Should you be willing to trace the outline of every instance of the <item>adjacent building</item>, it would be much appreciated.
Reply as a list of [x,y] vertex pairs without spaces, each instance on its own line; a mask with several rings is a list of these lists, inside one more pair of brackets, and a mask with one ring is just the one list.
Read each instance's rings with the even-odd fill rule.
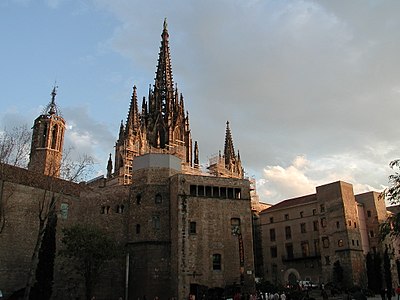
[[384,199],[377,192],[371,192],[355,195],[351,184],[339,181],[317,187],[315,194],[308,195],[283,201],[265,210],[260,213],[261,223],[265,278],[273,283],[288,284],[295,284],[301,280],[306,280],[321,284],[331,282],[338,284],[340,280],[345,285],[355,284],[363,287],[367,286],[366,266],[365,257],[367,253],[384,252],[384,244],[379,241],[379,226],[387,217]]

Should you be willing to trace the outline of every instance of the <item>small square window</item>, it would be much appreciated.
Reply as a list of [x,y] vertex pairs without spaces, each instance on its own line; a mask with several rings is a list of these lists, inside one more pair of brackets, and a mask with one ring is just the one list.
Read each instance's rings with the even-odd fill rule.
[[277,256],[277,247],[275,246],[271,246],[273,247],[270,247],[271,258],[276,258]]
[[190,222],[189,227],[189,234],[196,234],[196,228],[197,230],[196,225],[197,225],[196,222],[192,222],[194,221]]
[[213,254],[212,258],[213,270],[219,270],[223,269],[221,267],[222,264],[221,263],[221,254]]
[[276,238],[275,229],[273,228],[271,229],[270,230],[270,241],[273,242],[277,239]]
[[68,211],[69,207],[68,203],[61,203],[60,208],[60,214],[62,219],[67,219],[68,215]]
[[314,220],[316,221],[313,221],[313,227],[314,231],[318,231],[319,229],[319,224],[318,220]]
[[306,223],[301,223],[300,225],[301,229],[301,233],[306,233]]
[[329,248],[329,238],[327,237],[323,237],[322,239],[323,247],[325,248]]
[[371,217],[371,211],[369,210],[367,210],[367,216],[370,217]]
[[153,216],[152,219],[153,223],[153,227],[155,230],[159,230],[160,228],[160,217],[158,216]]
[[155,203],[157,204],[161,204],[162,202],[162,198],[161,194],[156,194],[155,199]]
[[290,226],[286,226],[285,229],[285,233],[286,239],[291,239],[291,228]]
[[285,214],[284,217],[285,220],[289,220],[289,214]]

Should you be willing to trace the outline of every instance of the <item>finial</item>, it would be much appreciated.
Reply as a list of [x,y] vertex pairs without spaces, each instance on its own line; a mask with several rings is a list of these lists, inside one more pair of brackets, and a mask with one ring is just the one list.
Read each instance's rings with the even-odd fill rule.
[[109,159],[107,165],[107,178],[111,178],[112,176],[112,168],[113,168],[112,164],[111,153],[109,155]]
[[52,115],[56,114],[57,108],[56,109],[55,99],[57,92],[56,90],[58,87],[55,82],[52,92],[51,93],[52,98],[51,101],[51,103],[49,105],[49,109],[48,114]]
[[166,17],[164,18],[163,29],[166,30],[167,30],[167,18]]

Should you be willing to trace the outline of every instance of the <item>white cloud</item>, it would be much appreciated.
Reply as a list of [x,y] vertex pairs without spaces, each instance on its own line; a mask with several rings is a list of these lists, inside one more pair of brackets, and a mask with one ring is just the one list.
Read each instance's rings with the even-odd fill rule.
[[[344,153],[341,155],[328,156],[309,161],[305,156],[297,156],[290,165],[285,167],[277,165],[273,166],[266,166],[262,175],[262,179],[257,181],[257,189],[262,202],[271,203],[276,203],[286,199],[315,193],[315,187],[337,181],[344,181],[352,184],[355,194],[370,191],[380,191],[385,187],[386,179],[390,172],[389,168],[384,166],[377,162],[363,160],[356,155],[348,153]],[[383,175],[377,180],[368,180],[371,184],[366,183],[368,177],[363,172],[369,172],[374,179],[377,171]]]

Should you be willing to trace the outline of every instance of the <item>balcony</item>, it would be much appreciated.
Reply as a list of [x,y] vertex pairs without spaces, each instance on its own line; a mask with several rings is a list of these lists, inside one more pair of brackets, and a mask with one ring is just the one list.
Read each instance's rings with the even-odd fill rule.
[[303,254],[284,255],[282,255],[282,262],[299,261],[309,260],[313,260],[320,259],[321,257],[320,253],[316,254],[313,254],[306,256],[301,255]]

